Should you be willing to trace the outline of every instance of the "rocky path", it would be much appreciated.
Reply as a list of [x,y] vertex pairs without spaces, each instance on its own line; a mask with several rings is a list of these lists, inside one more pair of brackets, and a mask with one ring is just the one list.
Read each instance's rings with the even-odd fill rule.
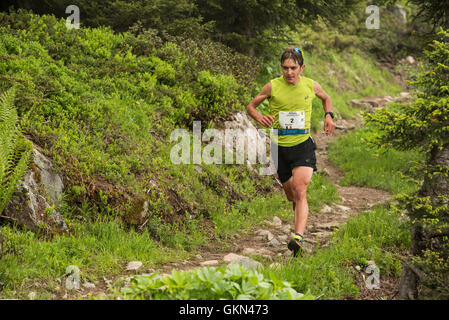
[[[313,253],[318,242],[321,247],[326,246],[326,239],[340,226],[344,224],[351,217],[370,208],[376,204],[386,203],[390,197],[389,193],[382,190],[364,187],[346,186],[340,186],[339,181],[344,177],[344,173],[330,162],[328,158],[328,147],[330,142],[334,140],[340,135],[363,126],[362,116],[358,116],[353,120],[337,120],[337,127],[332,136],[326,136],[323,131],[312,135],[318,145],[316,151],[318,172],[324,173],[330,181],[336,186],[341,199],[341,203],[321,208],[321,212],[310,212],[305,235],[305,252]],[[269,261],[272,265],[282,257],[290,257],[291,253],[287,248],[287,244],[294,231],[293,221],[283,221],[278,217],[274,217],[273,221],[267,221],[263,229],[259,229],[250,234],[240,236],[232,241],[231,248],[236,248],[231,251],[224,252],[220,247],[198,253],[194,259],[186,260],[181,263],[166,264],[160,271],[168,274],[173,268],[183,270],[206,266],[215,266],[237,262],[250,266],[254,266],[258,264],[257,260]],[[380,98],[368,98],[364,100],[354,100],[350,102],[366,110],[370,108],[375,110],[390,102],[395,100],[390,97],[382,97]],[[405,98],[405,94],[400,94],[399,99]],[[251,259],[257,255],[258,259]]]

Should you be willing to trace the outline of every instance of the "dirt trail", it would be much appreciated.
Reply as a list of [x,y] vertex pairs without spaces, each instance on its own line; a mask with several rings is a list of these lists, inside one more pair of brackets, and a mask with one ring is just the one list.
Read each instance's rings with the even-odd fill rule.
[[[344,173],[337,167],[330,163],[328,159],[328,145],[340,135],[362,126],[361,116],[353,120],[339,120],[334,135],[327,136],[322,132],[315,133],[313,137],[317,144],[316,154],[318,171],[326,174],[331,182],[335,184],[342,201],[339,205],[326,206],[319,212],[310,212],[305,235],[305,250],[310,253],[314,252],[317,242],[322,247],[326,245],[326,240],[338,226],[342,225],[351,217],[377,204],[384,203],[391,197],[387,191],[363,187],[343,186],[338,185],[339,181],[344,177]],[[236,237],[226,249],[214,246],[198,253],[195,258],[178,263],[167,264],[158,270],[168,274],[173,268],[183,270],[190,269],[207,265],[212,266],[230,262],[225,257],[230,253],[251,257],[255,255],[261,256],[265,260],[275,263],[281,256],[288,257],[292,255],[286,245],[294,230],[293,221],[281,221],[276,219],[275,221],[266,221],[266,226],[254,232]],[[261,230],[269,231],[269,234],[261,235]]]

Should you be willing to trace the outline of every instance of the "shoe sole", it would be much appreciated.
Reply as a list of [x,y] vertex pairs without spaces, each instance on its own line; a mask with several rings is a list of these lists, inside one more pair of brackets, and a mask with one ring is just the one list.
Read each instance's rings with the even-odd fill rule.
[[302,249],[302,248],[296,241],[292,239],[288,244],[288,249],[294,253],[292,254],[296,257],[298,254]]

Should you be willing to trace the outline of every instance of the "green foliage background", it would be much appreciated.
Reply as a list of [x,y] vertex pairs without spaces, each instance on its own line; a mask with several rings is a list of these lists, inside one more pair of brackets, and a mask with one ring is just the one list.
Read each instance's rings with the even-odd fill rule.
[[449,281],[449,248],[448,244],[449,228],[449,194],[448,190],[449,178],[448,154],[449,150],[449,45],[449,30],[441,30],[439,34],[440,39],[433,42],[429,49],[425,50],[426,60],[420,67],[415,80],[409,83],[416,89],[417,97],[412,103],[404,105],[397,105],[391,109],[382,109],[375,113],[366,115],[368,122],[376,126],[377,132],[370,140],[374,144],[386,149],[392,147],[399,150],[418,150],[424,154],[425,161],[418,168],[419,175],[423,177],[421,188],[416,192],[399,195],[401,207],[406,208],[412,223],[412,262],[425,276],[419,276],[422,283],[432,290],[436,297],[446,299],[449,295],[447,285]]
[[[173,166],[170,160],[170,134],[174,128],[190,128],[192,120],[200,120],[210,125],[234,112],[243,111],[250,98],[251,75],[256,73],[258,64],[249,58],[207,41],[196,43],[190,39],[173,38],[173,42],[164,42],[150,30],[135,35],[129,32],[116,34],[108,27],[67,30],[64,20],[47,15],[41,16],[23,12],[9,14],[0,13],[0,33],[3,40],[0,46],[0,90],[4,91],[15,85],[17,93],[14,100],[25,134],[35,143],[41,147],[66,178],[66,190],[63,203],[57,204],[68,219],[77,218],[89,219],[101,216],[120,217],[141,208],[142,199],[148,199],[151,218],[147,226],[155,238],[169,241],[172,227],[188,232],[196,224],[187,222],[214,216],[236,201],[252,198],[261,190],[272,188],[270,179],[260,176],[254,181],[248,168],[241,166],[204,167],[206,174],[198,174],[193,165]],[[227,185],[229,191],[222,190]]]
[[2,213],[16,189],[16,186],[28,167],[28,163],[31,157],[32,148],[30,142],[24,139],[21,135],[20,129],[18,126],[18,117],[17,112],[13,103],[14,99],[14,88],[0,95],[0,143],[1,147],[0,152],[0,214]]

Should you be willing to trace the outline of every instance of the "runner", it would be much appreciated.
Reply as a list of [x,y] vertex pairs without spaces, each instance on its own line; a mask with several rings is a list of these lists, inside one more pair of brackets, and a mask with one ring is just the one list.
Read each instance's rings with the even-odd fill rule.
[[[288,244],[289,250],[293,251],[294,257],[302,253],[304,235],[308,214],[308,205],[306,195],[307,188],[312,178],[313,172],[317,170],[315,153],[316,145],[310,134],[312,107],[312,102],[315,97],[321,98],[325,114],[324,127],[325,135],[331,135],[337,125],[333,122],[332,103],[330,97],[317,82],[301,75],[305,68],[303,55],[300,49],[293,47],[288,47],[281,56],[281,65],[283,76],[272,80],[264,86],[259,94],[251,101],[247,107],[248,114],[264,127],[277,129],[272,141],[277,145],[278,151],[277,172],[288,200],[293,202],[295,235]],[[256,109],[267,98],[269,102],[269,115],[262,116]]]

